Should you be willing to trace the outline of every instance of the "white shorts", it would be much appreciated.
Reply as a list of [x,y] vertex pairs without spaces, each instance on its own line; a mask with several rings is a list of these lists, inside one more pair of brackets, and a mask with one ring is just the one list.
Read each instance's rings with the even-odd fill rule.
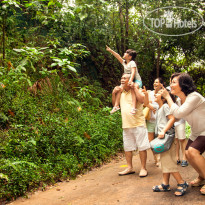
[[185,127],[185,123],[184,123],[177,125],[175,128],[175,137],[179,139],[180,140],[182,140],[186,138]]
[[138,126],[140,127],[130,128],[124,128],[123,131],[123,139],[124,151],[133,151],[137,149],[137,147],[139,151],[143,151],[148,149],[150,148],[150,144],[148,138],[148,134],[147,129],[143,126]]

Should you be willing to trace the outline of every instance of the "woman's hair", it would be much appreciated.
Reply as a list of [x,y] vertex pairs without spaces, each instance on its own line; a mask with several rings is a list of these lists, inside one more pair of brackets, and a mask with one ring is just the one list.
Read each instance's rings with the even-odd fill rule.
[[179,87],[180,85],[181,90],[186,96],[191,93],[195,91],[196,91],[196,86],[194,84],[193,80],[189,74],[185,73],[174,73],[173,75],[172,73],[171,80],[172,82],[173,78],[178,77]]
[[160,83],[164,86],[165,86],[165,84],[162,78],[160,77],[159,77],[154,80],[157,80],[158,79]]
[[132,60],[136,60],[135,59],[137,55],[136,51],[132,49],[129,49],[125,51],[127,52],[125,53],[129,54],[132,58]]

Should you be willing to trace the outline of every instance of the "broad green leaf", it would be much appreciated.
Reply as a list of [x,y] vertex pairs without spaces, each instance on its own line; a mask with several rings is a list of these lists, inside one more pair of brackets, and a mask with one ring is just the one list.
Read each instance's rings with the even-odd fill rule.
[[31,68],[32,68],[34,72],[36,72],[36,68],[34,67],[32,62],[30,61]]
[[7,179],[5,180],[9,181],[8,176],[3,174],[4,173],[0,173],[0,178],[3,179]]
[[30,87],[31,85],[32,87],[32,81],[31,83],[30,79],[27,79],[27,81]]
[[83,14],[81,13],[80,12],[79,17],[81,21],[88,17],[88,14],[86,13]]
[[32,137],[32,139],[27,142],[29,142],[36,146],[36,142]]
[[52,62],[51,67],[57,66],[59,64],[57,63],[53,63]]
[[68,69],[74,72],[77,72],[77,70],[73,67],[69,65],[67,65],[67,68],[70,68]]
[[13,49],[14,51],[19,52],[25,52],[25,50],[23,49]]

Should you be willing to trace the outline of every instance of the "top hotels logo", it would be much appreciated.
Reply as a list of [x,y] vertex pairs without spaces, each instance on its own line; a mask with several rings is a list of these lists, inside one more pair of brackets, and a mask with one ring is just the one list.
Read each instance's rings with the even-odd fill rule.
[[174,7],[170,6],[168,7],[162,7],[149,12],[145,17],[143,20],[143,23],[146,28],[152,32],[160,35],[169,36],[181,36],[185,35],[192,34],[198,30],[204,25],[204,21],[203,17],[200,13],[188,8],[182,7]]

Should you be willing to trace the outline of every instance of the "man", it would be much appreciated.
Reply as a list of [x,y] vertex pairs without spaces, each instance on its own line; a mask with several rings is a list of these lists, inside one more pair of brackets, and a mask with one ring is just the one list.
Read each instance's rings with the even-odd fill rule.
[[[128,167],[124,171],[117,173],[121,176],[135,173],[133,170],[132,160],[133,156],[132,157],[132,152],[138,148],[141,162],[141,169],[139,175],[141,177],[146,177],[148,173],[147,172],[146,168],[147,152],[146,150],[150,148],[150,144],[149,143],[147,130],[145,126],[145,119],[143,114],[143,110],[144,94],[136,87],[132,88],[133,89],[135,89],[136,95],[137,100],[136,107],[137,110],[135,115],[130,115],[130,111],[132,107],[132,103],[131,87],[128,83],[130,78],[130,74],[123,74],[121,80],[121,87],[117,87],[113,90],[112,97],[112,102],[114,105],[116,98],[116,94],[120,89],[122,92],[120,102],[122,120],[123,136],[123,140],[125,155]],[[123,86],[123,91],[122,89]]]

